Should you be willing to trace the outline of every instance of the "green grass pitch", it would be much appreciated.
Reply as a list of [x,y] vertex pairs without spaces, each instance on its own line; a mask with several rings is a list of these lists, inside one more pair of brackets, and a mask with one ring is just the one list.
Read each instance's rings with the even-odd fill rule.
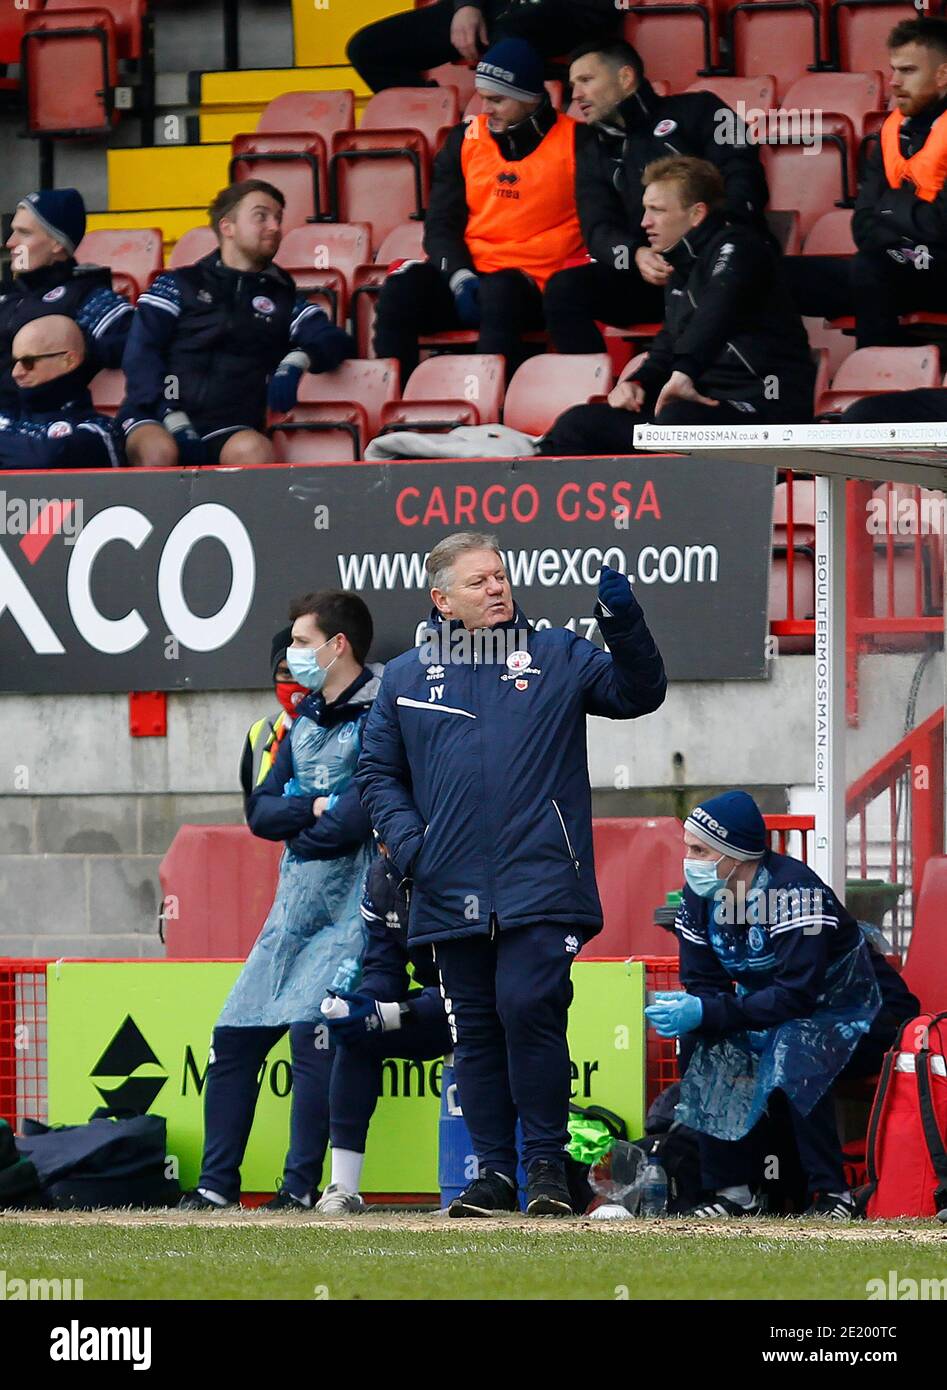
[[832,1230],[799,1222],[762,1221],[718,1231],[665,1221],[651,1228],[637,1222],[602,1228],[588,1222],[448,1222],[433,1216],[380,1215],[339,1223],[292,1217],[210,1216],[185,1221],[173,1216],[50,1216],[29,1220],[9,1213],[0,1220],[0,1270],[10,1279],[83,1279],[83,1299],[333,1299],[561,1299],[612,1300],[749,1299],[866,1300],[866,1280],[896,1274],[917,1280],[947,1279],[947,1230],[933,1222]]

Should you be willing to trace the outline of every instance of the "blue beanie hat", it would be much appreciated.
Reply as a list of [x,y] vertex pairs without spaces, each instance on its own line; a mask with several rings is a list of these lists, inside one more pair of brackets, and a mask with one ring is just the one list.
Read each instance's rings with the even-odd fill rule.
[[82,195],[75,188],[64,188],[33,193],[16,204],[31,211],[49,234],[62,244],[69,254],[73,254],[84,236],[86,227],[86,211]]
[[477,92],[501,95],[523,101],[533,100],[544,95],[544,66],[541,57],[525,40],[509,37],[494,44],[484,55],[477,67],[475,80]]
[[684,822],[684,827],[709,847],[735,860],[744,861],[760,858],[767,849],[767,833],[763,817],[754,799],[744,791],[732,790],[704,801],[693,810]]

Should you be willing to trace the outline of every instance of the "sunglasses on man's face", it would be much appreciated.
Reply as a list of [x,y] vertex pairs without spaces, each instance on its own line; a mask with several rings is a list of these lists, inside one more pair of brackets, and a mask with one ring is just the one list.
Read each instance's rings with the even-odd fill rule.
[[62,356],[67,354],[68,350],[60,350],[60,351],[29,355],[25,355],[13,358],[13,366],[22,365],[26,372],[31,372],[37,362],[46,359]]

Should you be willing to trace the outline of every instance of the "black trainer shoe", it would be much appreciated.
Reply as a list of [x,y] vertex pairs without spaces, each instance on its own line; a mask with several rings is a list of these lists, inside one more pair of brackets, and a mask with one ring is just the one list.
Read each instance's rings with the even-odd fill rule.
[[687,1218],[704,1219],[727,1219],[735,1217],[755,1217],[762,1214],[762,1205],[756,1198],[747,1207],[725,1197],[719,1196],[712,1201],[697,1205],[684,1214]]
[[496,1172],[489,1171],[476,1179],[457,1197],[449,1204],[448,1213],[450,1217],[486,1217],[517,1210],[517,1194],[515,1184],[505,1176]]
[[846,1221],[854,1219],[858,1213],[855,1205],[850,1196],[824,1193],[816,1196],[805,1213],[805,1217],[815,1217],[826,1218],[837,1221]]
[[551,1160],[537,1159],[530,1165],[527,1176],[527,1216],[572,1216],[574,1212],[571,1202],[564,1164]]
[[204,1196],[198,1189],[184,1192],[177,1205],[177,1209],[181,1210],[202,1211],[220,1211],[232,1209],[239,1204],[232,1202],[218,1203]]
[[[311,1211],[316,1203],[305,1203],[301,1201],[285,1189],[280,1189],[274,1197],[265,1202],[260,1204],[258,1210],[270,1213],[284,1211]],[[316,1192],[315,1202],[319,1199],[322,1193]]]

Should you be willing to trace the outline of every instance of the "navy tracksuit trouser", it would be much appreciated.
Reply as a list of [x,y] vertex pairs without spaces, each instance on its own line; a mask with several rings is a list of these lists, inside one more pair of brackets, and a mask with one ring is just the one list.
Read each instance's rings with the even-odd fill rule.
[[[842,1161],[841,1147],[836,1126],[834,1098],[831,1088],[805,1117],[787,1099],[786,1107],[801,1166],[809,1193],[842,1193],[847,1190]],[[698,1135],[701,1180],[705,1188],[715,1190],[747,1183],[754,1192],[759,1186],[765,1158],[766,1136],[771,1133],[765,1118],[748,1135],[737,1141],[724,1141],[702,1133]]]
[[332,1148],[365,1153],[369,1126],[381,1092],[383,1059],[390,1057],[409,1060],[424,1061],[441,1057],[452,1048],[452,1039],[446,1014],[433,1019],[407,1018],[400,1029],[384,1033],[374,1033],[355,1044],[337,1044],[330,1086],[330,1136]]
[[289,1144],[281,1186],[295,1197],[312,1197],[319,1186],[328,1139],[330,1074],[334,1055],[326,1028],[311,1022],[271,1027],[216,1027],[212,1036],[212,1058],[207,1071],[204,1112],[205,1130],[203,1161],[198,1185],[235,1202],[239,1196],[241,1166],[253,1122],[263,1064],[275,1044],[289,1031],[292,1072]]
[[481,1171],[494,1170],[515,1180],[518,1162],[515,1135],[517,1117],[522,1129],[524,1167],[541,1158],[562,1162],[568,1139],[567,1125],[571,1086],[570,1060],[566,1034],[568,1009],[572,999],[571,965],[583,939],[582,929],[540,923],[498,932],[493,940],[483,935],[436,942],[435,957],[455,1038],[454,1061],[460,1101]]

